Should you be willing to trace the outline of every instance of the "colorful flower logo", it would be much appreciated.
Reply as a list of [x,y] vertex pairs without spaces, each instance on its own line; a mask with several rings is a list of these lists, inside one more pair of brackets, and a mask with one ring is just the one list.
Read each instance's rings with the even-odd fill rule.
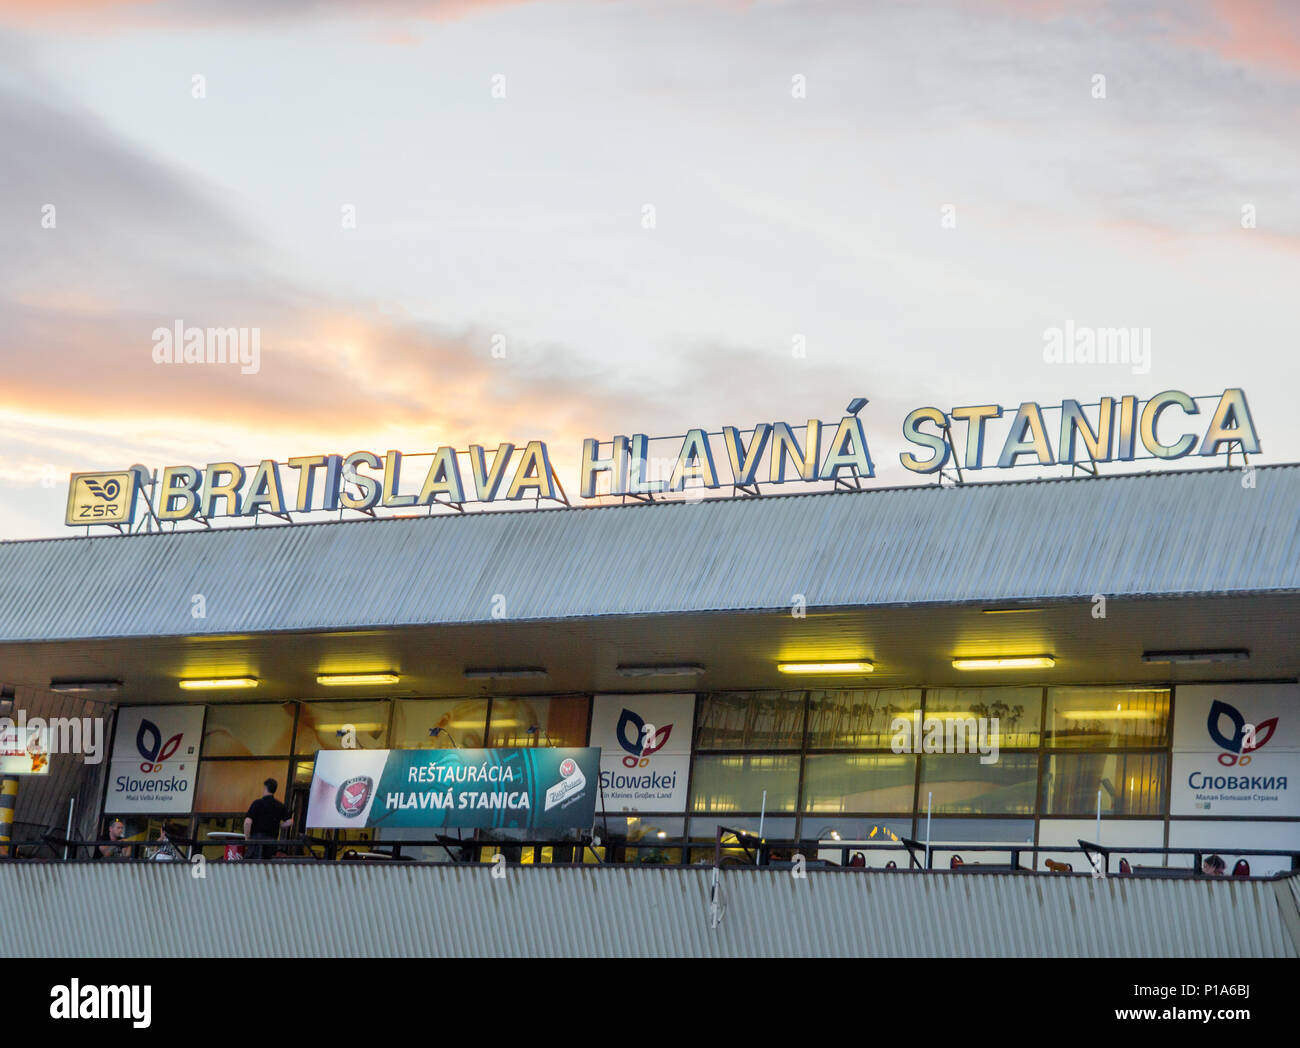
[[[1230,704],[1215,699],[1211,706],[1207,721],[1207,730],[1212,740],[1227,752],[1220,754],[1217,760],[1225,766],[1247,766],[1251,761],[1253,752],[1261,748],[1271,739],[1277,728],[1278,720],[1276,716],[1263,721],[1257,725],[1247,724],[1241,712]],[[1231,728],[1230,734],[1223,731],[1223,724],[1225,717]]]
[[148,773],[160,770],[164,761],[174,754],[179,747],[183,738],[183,733],[178,733],[163,743],[160,730],[155,724],[147,719],[142,719],[137,734],[136,743],[139,753],[145,760],[139,765],[142,772]]
[[670,737],[673,725],[669,724],[655,730],[653,725],[647,726],[643,719],[631,710],[624,708],[622,712],[616,728],[615,734],[620,746],[630,755],[623,758],[623,762],[626,767],[645,767],[649,764],[648,758],[664,746]]

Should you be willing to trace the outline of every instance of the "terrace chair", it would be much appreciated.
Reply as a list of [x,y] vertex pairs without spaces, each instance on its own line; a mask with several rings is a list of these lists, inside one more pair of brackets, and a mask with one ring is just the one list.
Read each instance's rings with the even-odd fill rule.
[[1132,869],[1129,861],[1125,858],[1121,858],[1119,865],[1119,873],[1122,875],[1132,875]]
[[950,861],[950,869],[956,869],[964,865],[964,861],[960,855],[954,855]]
[[1238,860],[1234,866],[1231,877],[1250,877],[1250,867],[1248,861],[1243,858]]

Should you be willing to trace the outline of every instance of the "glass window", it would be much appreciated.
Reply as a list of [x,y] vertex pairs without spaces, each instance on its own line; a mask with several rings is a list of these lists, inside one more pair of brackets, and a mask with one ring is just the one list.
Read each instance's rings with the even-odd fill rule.
[[697,757],[694,762],[691,790],[691,810],[698,813],[759,812],[763,805],[763,790],[767,793],[766,812],[791,812],[795,811],[798,783],[799,761],[797,756],[746,756]]
[[910,837],[912,833],[912,821],[910,815],[904,818],[856,817],[846,817],[833,814],[821,817],[805,814],[799,834],[803,840],[830,842],[837,840],[842,841],[890,844],[897,838]]
[[1047,756],[1043,778],[1043,815],[1095,815],[1100,792],[1102,813],[1112,815],[1158,815],[1164,812],[1167,756],[1163,754],[1064,754]]
[[287,702],[279,704],[217,704],[208,706],[204,726],[202,754],[203,758],[235,756],[276,756],[289,754],[293,730],[294,704]]
[[[262,796],[264,779],[271,778],[277,780],[277,798],[283,801],[288,763],[283,759],[254,760],[201,761],[198,772],[194,808],[195,813],[245,813],[253,801]],[[237,828],[242,832],[242,824]]]
[[[693,864],[712,865],[717,857],[717,835],[720,826],[754,836],[758,836],[759,820],[757,815],[734,817],[691,818],[688,827],[688,835],[693,844],[689,853],[689,861]],[[723,833],[721,858],[723,865],[755,865],[755,851],[749,846],[740,844],[733,833]],[[792,818],[776,818],[768,817],[763,820],[763,838],[768,841],[793,840],[796,832],[796,820]]]
[[913,755],[811,755],[805,761],[803,811],[813,813],[876,812],[888,813],[911,812],[913,807],[917,758]]
[[695,749],[738,749],[753,750],[798,749],[802,747],[805,711],[805,692],[724,693],[707,695],[701,699]]
[[1042,687],[944,688],[927,690],[925,700],[925,717],[959,718],[990,721],[987,731],[992,739],[992,719],[998,720],[998,748],[1035,748],[1039,746],[1042,699]]
[[[694,843],[703,840],[715,841],[719,826],[757,836],[759,828],[759,818],[757,814],[753,814],[734,819],[723,817],[695,817],[690,819],[688,825],[688,836]],[[763,818],[763,838],[767,840],[793,840],[796,832],[796,820],[792,817],[768,817]]]
[[685,821],[682,817],[636,816],[610,817],[607,828],[602,816],[598,815],[596,821],[597,832],[602,838],[606,861],[649,864],[680,863],[681,849],[667,847],[668,841],[681,840],[685,832]]
[[296,790],[300,789],[309,790],[313,779],[314,771],[314,760],[299,760],[294,763],[290,780],[292,788]]
[[609,841],[620,843],[651,843],[660,839],[681,839],[685,831],[685,820],[679,816],[660,816],[610,815],[607,819],[598,813],[595,820],[597,834]]
[[800,832],[801,839],[819,845],[812,854],[837,866],[867,866],[879,871],[893,862],[894,866],[907,869],[907,853],[900,843],[903,837],[911,837],[911,819],[863,819],[843,818],[838,815],[805,815]]
[[[931,838],[930,861],[933,869],[940,870],[951,869],[954,857],[960,857],[964,866],[1009,864],[1012,856],[1010,851],[995,850],[991,851],[972,850],[972,845],[1011,844],[1032,845],[1034,829],[1033,821],[1028,819],[935,818],[930,826]],[[1017,861],[1020,868],[1032,868],[1035,861],[1033,850],[1018,853]],[[917,839],[923,844],[925,840],[925,821],[922,816],[918,823]]]
[[808,715],[809,749],[889,749],[893,735],[892,722],[898,716],[909,716],[920,707],[921,689],[864,690],[809,692]]
[[[1033,842],[1034,824],[1033,819],[933,818],[930,828],[930,840],[935,843],[952,843],[961,842],[993,844],[1000,843],[1029,844]],[[926,828],[924,813],[918,820],[917,840],[924,844]]]
[[[1162,855],[1125,851],[1124,847],[1159,848],[1164,847],[1165,825],[1164,820],[1106,819],[1101,826],[1099,843],[1112,850],[1109,859],[1109,873],[1118,874],[1121,859],[1127,859],[1132,866],[1159,866],[1163,864]],[[1062,848],[1077,847],[1080,839],[1091,842],[1096,840],[1098,831],[1095,817],[1086,819],[1044,819],[1039,822],[1037,868],[1043,871],[1046,859],[1072,864],[1077,872],[1086,872],[1091,868],[1087,858],[1079,851],[1066,851]]]
[[495,697],[492,702],[489,730],[489,747],[523,747],[534,746],[579,747],[586,746],[590,700],[587,696],[553,698],[519,697]]
[[1163,689],[1070,687],[1048,689],[1047,745],[1054,748],[1107,749],[1127,747],[1156,748],[1168,746],[1169,690]]
[[815,851],[815,857],[836,865],[884,868],[892,861],[897,868],[907,868],[909,864],[908,853],[901,845],[901,839],[912,835],[911,819],[846,818],[837,816],[807,816],[803,819],[800,834],[803,840],[820,842]]
[[[394,703],[393,724],[390,747],[397,749],[483,748],[486,735],[487,699],[425,699],[399,700]],[[437,736],[431,733],[438,728]]]
[[386,749],[391,702],[383,700],[358,702],[303,702],[301,708],[294,753],[301,755],[312,755],[319,749],[328,750],[348,748],[367,749]]
[[1036,754],[1002,753],[996,763],[982,764],[979,753],[971,754],[927,754],[922,757],[918,810],[924,818],[928,792],[933,792],[933,809],[934,813],[963,814],[1032,814],[1036,795],[1038,758]]

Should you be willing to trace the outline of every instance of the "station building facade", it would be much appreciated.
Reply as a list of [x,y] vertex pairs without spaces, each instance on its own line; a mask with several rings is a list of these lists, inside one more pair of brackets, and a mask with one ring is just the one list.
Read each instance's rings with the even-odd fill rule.
[[[906,858],[873,845],[902,838],[933,841],[937,864],[992,844],[1027,850],[1035,866],[1082,837],[1115,848],[1300,849],[1300,466],[1258,466],[1248,487],[1233,469],[255,527],[0,544],[0,679],[26,716],[102,718],[107,728],[101,761],[53,753],[48,774],[21,778],[15,836],[62,829],[71,804],[75,836],[96,837],[115,814],[142,840],[168,825],[192,837],[239,828],[265,777],[277,779],[302,831],[317,754],[333,750],[594,746],[603,754],[593,832],[625,862],[710,862],[719,825],[792,842],[860,841],[868,866]],[[427,833],[329,830],[358,848]],[[1257,875],[1291,867],[1282,855],[1250,860]]]

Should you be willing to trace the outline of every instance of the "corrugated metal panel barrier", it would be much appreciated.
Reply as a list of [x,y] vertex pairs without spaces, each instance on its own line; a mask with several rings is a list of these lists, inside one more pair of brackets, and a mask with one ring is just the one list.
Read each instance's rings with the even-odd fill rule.
[[207,864],[201,878],[186,864],[0,864],[0,893],[7,917],[0,924],[0,956],[160,956],[462,956],[865,956],[1296,957],[1297,948],[1279,903],[1293,894],[1266,880],[1188,880],[984,874],[840,873],[729,869],[720,872],[719,905],[711,911],[712,868],[510,867],[498,878],[488,866],[323,863]]

